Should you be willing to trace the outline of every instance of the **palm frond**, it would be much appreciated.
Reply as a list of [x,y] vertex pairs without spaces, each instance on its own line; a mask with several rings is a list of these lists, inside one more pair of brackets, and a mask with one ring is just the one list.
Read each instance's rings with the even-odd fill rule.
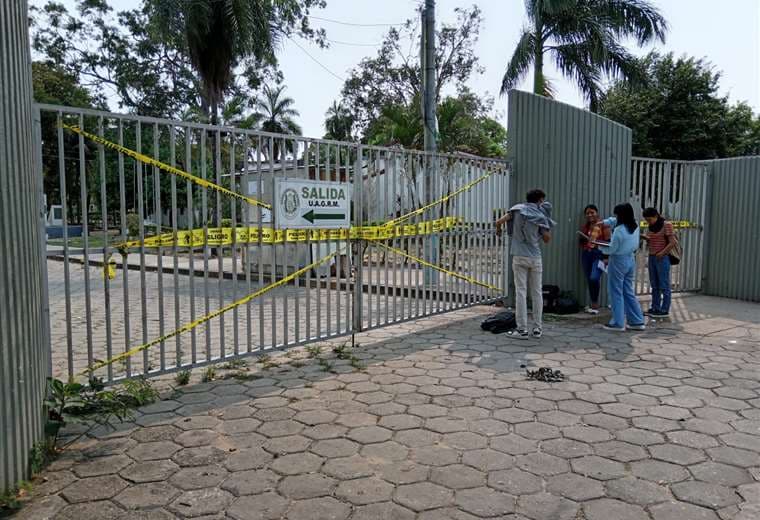
[[502,95],[512,89],[523,79],[534,60],[535,56],[535,38],[532,32],[528,28],[524,28],[513,54],[507,65],[505,73],[503,77],[500,91]]
[[640,46],[656,39],[664,43],[668,27],[668,23],[658,9],[646,0],[593,0],[598,6],[599,11],[607,18],[607,24],[618,37],[634,37]]

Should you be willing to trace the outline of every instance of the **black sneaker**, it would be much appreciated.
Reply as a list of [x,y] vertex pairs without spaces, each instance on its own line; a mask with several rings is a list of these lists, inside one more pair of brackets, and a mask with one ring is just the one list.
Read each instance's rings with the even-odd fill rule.
[[529,332],[526,330],[520,329],[516,329],[512,331],[511,330],[510,335],[519,339],[528,339],[529,337]]
[[647,316],[650,316],[657,313],[656,312],[654,309],[650,308],[643,313],[643,314]]
[[669,312],[652,312],[648,314],[650,315],[649,316],[653,318],[666,318],[670,316]]
[[535,327],[532,331],[532,336],[537,339],[542,337],[542,329],[539,327]]

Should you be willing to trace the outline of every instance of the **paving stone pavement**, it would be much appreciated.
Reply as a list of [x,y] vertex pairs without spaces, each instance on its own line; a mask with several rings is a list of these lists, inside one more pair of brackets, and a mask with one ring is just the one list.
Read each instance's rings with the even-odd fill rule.
[[[518,520],[755,520],[760,518],[760,306],[699,296],[676,299],[673,319],[639,333],[611,333],[588,321],[551,321],[541,341],[522,341],[479,331],[479,321],[494,309],[478,307],[360,334],[355,352],[363,367],[336,358],[330,343],[323,343],[322,365],[301,348],[276,358],[274,367],[251,366],[244,380],[228,379],[176,388],[164,401],[140,409],[134,421],[78,441],[44,472],[18,519],[153,519],[464,520],[487,518]],[[527,381],[525,369],[543,366],[559,369],[567,376],[563,383]]]

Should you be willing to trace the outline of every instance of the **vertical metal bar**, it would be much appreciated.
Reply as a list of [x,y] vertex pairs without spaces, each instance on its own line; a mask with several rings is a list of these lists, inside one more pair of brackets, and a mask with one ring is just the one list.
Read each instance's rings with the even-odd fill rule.
[[[241,206],[243,210],[243,220],[248,238],[245,244],[244,264],[246,285],[246,293],[251,295],[252,291],[251,266],[251,242],[250,238],[251,222],[251,205],[244,202]],[[248,134],[243,134],[244,144],[242,163],[243,165],[243,192],[251,198],[252,194],[250,189],[249,166],[250,142]],[[252,352],[252,302],[249,300],[246,304],[246,352]],[[258,192],[255,198],[263,200]]]
[[[326,267],[327,272],[325,276],[326,294],[326,336],[330,337],[331,333],[332,308],[331,301],[332,299],[331,294],[332,292],[330,286],[331,278],[330,274],[331,270],[330,262],[327,262]],[[330,181],[330,160],[331,148],[328,142],[326,146],[325,176],[325,180]],[[328,254],[332,249],[333,242],[329,239],[329,235],[325,243]],[[323,256],[321,251],[319,257]]]
[[[264,266],[263,255],[264,253],[262,231],[263,233],[263,216],[264,214],[262,206],[257,206],[258,224],[258,240],[257,249],[258,257],[257,261],[258,281],[259,288],[264,287]],[[256,161],[257,175],[257,195],[262,198],[263,192],[263,188],[262,155],[265,153],[263,148],[261,135],[258,135],[256,149],[257,157]],[[260,297],[260,301],[256,303],[259,311],[259,351],[263,350],[265,345],[265,326],[264,307],[265,299]],[[275,198],[273,192],[271,201]],[[274,189],[273,185],[270,189]]]
[[[232,253],[232,290],[233,292],[232,301],[238,301],[238,274],[237,235],[237,199],[229,197],[231,208],[231,218],[232,224],[231,239],[232,243],[231,247]],[[236,136],[234,132],[230,130],[229,134],[230,144],[229,172],[230,176],[230,182],[229,189],[238,193],[237,182],[237,173],[235,161],[236,153]],[[233,351],[235,356],[239,355],[239,314],[238,307],[234,307],[233,312]]]
[[[337,253],[334,259],[335,271],[334,279],[335,289],[330,291],[335,293],[335,301],[336,305],[335,309],[336,325],[335,330],[336,334],[341,334],[341,287],[340,278],[342,263],[341,252],[343,243],[339,240],[335,240],[336,253]],[[341,149],[340,145],[336,145],[335,172],[335,182],[341,182],[340,168],[341,164]]]
[[[381,218],[383,222],[393,218],[390,210],[392,206],[390,199],[390,190],[389,188],[391,163],[392,155],[387,149],[384,153],[384,203],[383,214]],[[390,258],[394,257],[392,253],[387,250],[383,251],[384,265],[384,274],[385,280],[384,287],[385,324],[389,324],[389,313],[390,309],[389,296],[389,268]],[[393,288],[394,293],[395,295],[395,288]],[[391,240],[391,244],[395,243]]]
[[[208,220],[209,216],[208,199],[208,188],[203,187],[201,193],[201,201],[204,244],[203,249],[204,272],[203,276],[204,282],[204,311],[207,316],[210,312],[209,275],[209,269]],[[207,179],[207,130],[203,129],[201,133],[201,179]],[[205,362],[212,360],[211,346],[212,322],[208,321],[205,326],[206,354]]]
[[[396,210],[398,174],[397,161],[398,158],[396,150],[391,153],[391,164],[393,173],[392,182],[392,198],[389,205],[390,213],[390,219],[394,219],[397,215]],[[399,259],[397,255],[392,255],[393,261],[392,265],[393,273],[392,281],[393,299],[393,310],[392,314],[394,322],[398,321],[397,297],[398,289],[397,277],[398,273],[398,268],[397,264]],[[391,243],[394,248],[398,249],[399,244],[394,232],[394,236]]]
[[[345,331],[351,330],[351,310],[352,293],[350,289],[351,275],[352,266],[351,263],[351,241],[347,239],[343,244],[346,248],[342,266],[344,269],[343,276],[345,283],[345,289],[344,293],[345,303]],[[353,185],[351,184],[350,169],[352,147],[347,144],[344,165],[344,176],[345,182],[350,186],[350,200],[353,201]],[[349,215],[349,233],[352,221],[349,213]],[[350,212],[351,204],[349,204],[349,212]]]
[[[157,249],[158,302],[159,334],[163,338],[165,328],[164,309],[163,272],[163,249],[159,242]],[[160,170],[156,167],[153,168],[154,190],[154,212],[156,220],[156,235],[160,235],[163,221],[160,195],[161,191],[160,186]],[[157,124],[153,124],[153,155],[155,160],[160,160],[159,139],[159,128]],[[160,368],[162,371],[166,369],[165,356],[165,341],[159,342],[160,356]]]
[[[269,291],[271,306],[271,348],[277,347],[277,335],[276,291]],[[274,162],[275,146],[274,137],[268,137],[269,147],[269,172],[271,181],[270,185],[275,187],[275,167]],[[271,248],[271,276],[270,283],[276,282],[277,277],[277,251],[276,244],[273,240]],[[275,195],[273,191],[273,197]]]
[[[289,316],[288,301],[287,295],[288,291],[287,284],[285,284],[282,289],[283,301],[283,312],[284,316],[283,325],[283,345],[288,345],[288,340]],[[286,168],[287,158],[287,150],[285,138],[281,138],[281,143],[280,158],[282,177],[284,180],[287,176]],[[282,248],[283,253],[282,258],[282,277],[285,278],[288,273],[288,266],[289,258],[287,254],[286,241],[283,241]]]
[[[178,232],[178,217],[177,180],[175,175],[170,176],[172,230],[174,239],[172,248],[173,264],[174,327],[177,331],[180,327],[180,307],[179,284],[179,268]],[[169,128],[171,166],[176,167],[176,130],[173,124]],[[174,366],[178,367],[182,365],[182,345],[181,334],[177,334],[175,342],[175,361]]]
[[[102,248],[105,273],[103,284],[104,292],[104,307],[106,331],[106,359],[110,360],[113,357],[111,309],[110,286],[110,279],[108,275],[109,253],[108,224],[108,213],[106,193],[106,179],[105,156],[103,145],[99,144],[98,148],[100,183],[100,197],[101,215],[103,231],[103,248]],[[98,118],[98,135],[102,138],[104,137],[103,120],[102,116]],[[113,364],[109,363],[107,366],[107,379],[109,382],[113,381]]]
[[58,157],[60,199],[62,210],[61,216],[63,228],[62,232],[63,238],[64,272],[65,323],[66,331],[67,350],[68,378],[73,380],[74,372],[73,347],[71,309],[71,288],[69,258],[68,233],[68,202],[64,144],[63,137],[62,116],[61,112],[57,112],[57,121]]
[[[312,273],[313,269],[308,269],[306,273],[305,291],[306,331],[306,340],[308,341],[312,339],[311,328],[311,305],[312,283]],[[312,143],[307,141],[306,146],[305,157],[306,174],[307,178],[311,178],[310,169]],[[312,257],[312,250],[311,233],[306,233],[306,252],[307,264],[311,263],[310,260]]]
[[[220,245],[216,248],[217,260],[217,279],[218,309],[224,307],[224,289],[223,285],[224,277],[224,246]],[[214,156],[215,181],[218,186],[222,184],[221,170],[222,168],[221,147],[221,131],[217,126],[214,131],[215,147]],[[226,357],[225,332],[225,314],[219,315],[219,355],[222,360]],[[222,228],[223,211],[221,193],[215,189],[215,227]]]
[[[354,272],[353,301],[352,312],[353,310],[352,325],[353,332],[359,332],[363,330],[363,278],[364,274],[363,263],[363,253],[364,239],[357,239],[352,245]],[[362,225],[363,221],[362,193],[363,189],[363,147],[359,144],[356,149],[356,161],[354,166],[353,179],[353,187],[352,194],[354,202],[354,213],[353,217],[354,225],[358,227]]]
[[[88,356],[87,365],[89,369],[93,364],[92,320],[89,266],[89,235],[88,220],[89,212],[87,192],[86,165],[84,143],[84,138],[82,134],[78,134],[79,156],[80,192],[80,213],[82,218],[83,250],[84,279],[85,291],[85,308],[87,352]],[[84,129],[83,115],[79,114],[79,128]]]
[[[144,202],[145,198],[144,187],[143,169],[141,161],[133,161],[137,170],[138,196],[138,222],[140,249],[140,276],[141,310],[142,338],[143,344],[148,342],[147,300],[145,253],[145,240],[144,217],[145,213]],[[140,121],[138,120],[136,126],[136,152],[141,153],[142,130]],[[149,349],[143,349],[143,374],[147,374],[150,366],[149,359]]]
[[[420,165],[422,164],[422,155],[414,154],[413,161],[415,171],[414,182],[414,192],[417,193],[417,201],[420,207],[424,206],[425,202],[424,181],[424,174]],[[422,267],[417,261],[414,271],[415,303],[415,316],[420,317],[420,303],[424,295],[425,290],[424,283],[424,275],[422,271]],[[415,233],[413,240],[414,244],[413,248],[413,256],[419,257],[423,255],[422,250],[422,238],[420,233]],[[419,222],[419,218],[415,216],[411,219],[416,226]],[[410,287],[412,286],[410,279]],[[422,295],[419,291],[422,290]]]
[[[298,344],[300,340],[300,280],[301,276],[297,276],[294,280],[294,343]],[[286,242],[285,254],[286,258],[291,258],[294,263],[294,272],[301,268],[299,256],[300,243],[296,242],[292,244],[292,247]],[[300,141],[293,139],[293,146],[294,176],[298,176],[299,167],[298,166],[298,153],[300,149]],[[305,165],[308,173],[308,164]]]
[[[122,255],[123,297],[124,327],[124,353],[130,349],[130,316],[129,293],[129,277],[128,254]],[[123,154],[119,153],[118,158],[119,193],[120,203],[120,214],[121,236],[122,240],[127,240],[129,232],[127,225],[126,194],[124,159]],[[124,147],[123,124],[123,119],[118,119],[118,144]],[[126,368],[126,377],[131,377],[131,357],[125,358]]]
[[[194,322],[196,315],[196,297],[194,280],[195,276],[194,255],[195,249],[191,240],[188,250],[189,274],[188,273],[189,288],[189,295],[190,319]],[[195,218],[193,185],[190,181],[186,181],[187,217],[186,230],[192,233]],[[192,173],[192,148],[193,130],[189,126],[185,128],[185,171]],[[196,328],[191,329],[191,361],[193,365],[197,362],[197,335]]]

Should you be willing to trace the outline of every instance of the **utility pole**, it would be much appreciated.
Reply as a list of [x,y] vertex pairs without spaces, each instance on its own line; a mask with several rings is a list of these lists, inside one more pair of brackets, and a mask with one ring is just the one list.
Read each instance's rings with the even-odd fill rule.
[[[422,12],[421,65],[422,71],[422,104],[424,135],[424,148],[426,155],[424,174],[424,183],[425,201],[429,203],[435,200],[437,191],[437,158],[435,154],[437,147],[436,90],[435,33],[435,0],[425,0],[425,6]],[[439,250],[439,243],[438,238],[434,233],[427,241],[426,254],[427,260],[438,266]],[[426,266],[424,272],[424,282],[426,286],[437,285],[439,272]],[[432,212],[428,211],[425,218],[432,218]]]

